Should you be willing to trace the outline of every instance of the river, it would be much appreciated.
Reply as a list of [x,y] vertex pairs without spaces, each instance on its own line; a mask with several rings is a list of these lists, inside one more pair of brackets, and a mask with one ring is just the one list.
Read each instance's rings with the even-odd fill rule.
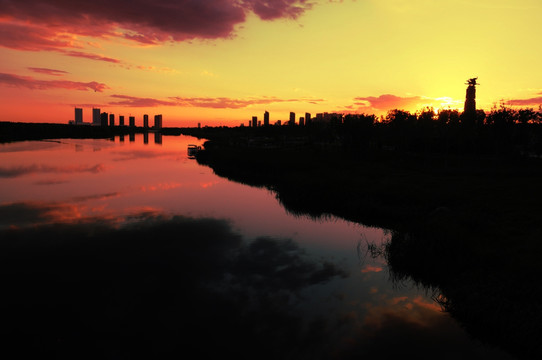
[[398,283],[391,280],[385,258],[368,254],[369,244],[379,248],[391,237],[385,229],[371,228],[330,216],[317,219],[287,212],[269,190],[236,183],[220,177],[187,155],[188,144],[202,145],[202,140],[186,136],[164,136],[152,133],[105,139],[67,139],[0,144],[0,229],[3,233],[1,277],[6,279],[1,304],[9,314],[0,328],[7,346],[23,354],[52,358],[133,358],[137,357],[168,358],[196,350],[202,358],[230,355],[240,358],[315,359],[375,357],[383,359],[410,356],[414,358],[476,358],[513,359],[509,355],[473,340],[435,301],[434,294],[407,281]]

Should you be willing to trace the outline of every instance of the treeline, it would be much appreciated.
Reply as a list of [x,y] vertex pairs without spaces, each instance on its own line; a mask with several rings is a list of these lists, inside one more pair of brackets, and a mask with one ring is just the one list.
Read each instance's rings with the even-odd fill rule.
[[366,114],[347,114],[340,118],[336,117],[327,122],[313,121],[303,126],[293,125],[250,127],[223,127],[181,130],[185,134],[213,140],[227,141],[230,145],[247,146],[279,146],[303,144],[321,146],[332,146],[345,149],[365,151],[389,151],[432,154],[446,154],[514,156],[535,156],[542,155],[542,110],[517,109],[501,105],[493,108],[488,112],[481,110],[468,114],[453,110],[441,110],[437,112],[430,107],[414,113],[408,111],[396,109],[389,111],[386,116],[379,117]]
[[332,130],[329,135],[336,136],[340,143],[348,147],[375,147],[381,149],[412,152],[454,154],[479,154],[505,156],[526,155],[530,156],[542,154],[542,112],[531,109],[515,109],[502,105],[492,109],[487,113],[480,109],[473,114],[461,113],[456,110],[442,110],[435,112],[431,107],[415,113],[397,109],[389,111],[385,117],[378,119],[373,115],[346,115],[341,122],[329,125]]

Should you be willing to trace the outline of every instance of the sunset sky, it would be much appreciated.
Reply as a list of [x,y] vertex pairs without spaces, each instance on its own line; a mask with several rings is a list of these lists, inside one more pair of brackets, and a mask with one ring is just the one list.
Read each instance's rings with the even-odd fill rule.
[[231,125],[247,124],[253,115],[262,120],[264,111],[270,111],[271,122],[287,119],[291,110],[299,117],[306,113],[337,112],[383,114],[394,108],[414,111],[424,106],[463,108],[467,78],[478,77],[477,107],[487,110],[500,101],[513,105],[537,108],[542,102],[542,50],[540,46],[542,1],[538,0],[160,0],[0,0],[0,105],[3,121],[66,123],[74,118],[74,107],[83,107],[84,121],[90,122],[92,106],[116,115],[135,116],[137,125],[141,125],[143,114],[163,114],[165,126]]

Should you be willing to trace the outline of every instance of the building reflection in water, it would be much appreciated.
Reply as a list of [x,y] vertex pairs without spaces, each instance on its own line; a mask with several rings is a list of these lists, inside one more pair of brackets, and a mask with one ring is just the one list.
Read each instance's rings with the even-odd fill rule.
[[155,132],[154,135],[154,143],[156,144],[160,144],[161,146],[162,142],[162,134],[159,132]]

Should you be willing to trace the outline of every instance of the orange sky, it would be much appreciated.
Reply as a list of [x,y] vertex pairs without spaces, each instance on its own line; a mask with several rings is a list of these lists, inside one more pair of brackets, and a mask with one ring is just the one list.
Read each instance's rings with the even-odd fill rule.
[[230,125],[247,124],[253,115],[262,120],[264,111],[270,111],[271,122],[287,119],[290,111],[298,113],[343,112],[384,114],[393,107],[413,111],[424,106],[462,108],[467,78],[479,77],[477,107],[487,110],[500,101],[515,105],[538,108],[542,101],[541,49],[539,45],[541,2],[537,0],[288,0],[276,1],[254,0],[95,0],[91,2],[76,0],[0,0],[0,101],[3,120],[66,123],[74,118],[74,107],[84,107],[84,121],[91,121],[91,110],[94,105],[109,113],[136,117],[136,125],[141,125],[143,114],[163,114],[165,126]]

